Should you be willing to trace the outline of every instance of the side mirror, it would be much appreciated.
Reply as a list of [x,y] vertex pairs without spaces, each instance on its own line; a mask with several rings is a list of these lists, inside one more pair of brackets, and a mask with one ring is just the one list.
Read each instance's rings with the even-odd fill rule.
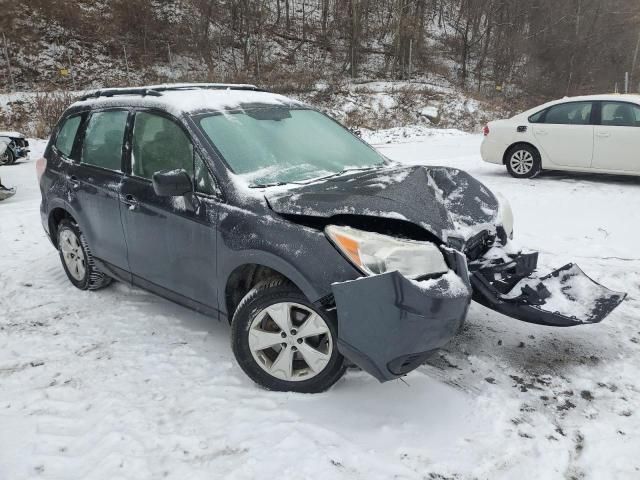
[[179,169],[175,170],[163,170],[154,173],[152,179],[153,187],[156,195],[163,197],[172,197],[183,196],[193,191],[193,187],[190,176],[188,174],[184,169]]

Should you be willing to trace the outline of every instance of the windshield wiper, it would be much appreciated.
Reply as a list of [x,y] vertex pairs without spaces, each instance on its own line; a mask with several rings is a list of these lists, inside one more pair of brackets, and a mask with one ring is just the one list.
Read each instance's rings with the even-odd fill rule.
[[324,176],[311,178],[307,180],[293,181],[287,182],[283,181],[250,185],[249,188],[265,188],[290,184],[301,185],[305,185],[319,181],[341,176],[353,172],[372,170],[384,167],[387,164],[383,164],[364,167],[347,168],[335,173]]
[[372,170],[382,168],[385,164],[379,164],[381,165],[376,165],[365,167],[346,168],[338,172],[321,177],[319,177],[309,180],[309,182],[313,182],[321,180],[324,180],[332,178],[337,177],[353,172]]
[[276,182],[260,184],[253,184],[249,185],[249,188],[264,188],[276,186],[280,186],[285,185],[291,183],[289,182],[279,181],[281,182]]

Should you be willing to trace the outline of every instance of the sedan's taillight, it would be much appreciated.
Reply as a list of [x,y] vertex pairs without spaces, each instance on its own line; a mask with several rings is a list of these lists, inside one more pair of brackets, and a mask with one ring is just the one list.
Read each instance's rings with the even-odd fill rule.
[[483,134],[484,136],[488,136],[490,132],[489,126],[487,125],[485,125],[483,129]]
[[40,182],[43,175],[46,169],[47,163],[47,161],[45,157],[40,157],[36,162],[36,175],[37,173],[38,182]]

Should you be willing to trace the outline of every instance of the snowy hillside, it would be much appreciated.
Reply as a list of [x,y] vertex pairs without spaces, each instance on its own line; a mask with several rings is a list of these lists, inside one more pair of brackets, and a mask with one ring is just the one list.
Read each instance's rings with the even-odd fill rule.
[[515,237],[522,247],[540,250],[544,270],[575,261],[594,279],[615,290],[629,292],[629,298],[602,324],[566,329],[541,327],[513,321],[473,303],[463,333],[426,364],[403,379],[382,385],[360,371],[350,371],[331,391],[315,396],[266,392],[253,384],[235,363],[229,344],[229,327],[119,282],[100,292],[79,292],[66,279],[58,257],[41,228],[34,161],[43,151],[45,141],[33,141],[33,160],[0,168],[3,183],[19,188],[15,197],[0,203],[1,270],[0,283],[0,479],[209,479],[213,478],[346,479],[539,479],[630,480],[640,477],[640,390],[637,383],[640,376],[640,259],[637,255],[639,188],[637,179],[586,175],[547,174],[535,180],[514,180],[501,167],[480,162],[478,151],[481,137],[454,130],[433,130],[423,126],[364,134],[387,156],[408,164],[445,165],[462,168],[511,200],[515,216]]
[[[455,87],[421,82],[365,82],[361,83],[343,82],[337,85],[318,82],[311,91],[294,93],[290,96],[322,110],[351,128],[372,130],[418,124],[424,127],[455,128],[477,133],[489,121],[506,117],[516,111],[503,105],[475,99],[463,93]],[[0,130],[9,129],[22,131],[31,136],[46,137],[66,107],[85,92],[83,91],[56,91],[52,92],[20,92],[0,95]]]

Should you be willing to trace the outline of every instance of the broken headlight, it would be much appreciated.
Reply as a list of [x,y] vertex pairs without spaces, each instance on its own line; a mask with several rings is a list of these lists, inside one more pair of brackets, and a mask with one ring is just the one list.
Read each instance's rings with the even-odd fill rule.
[[325,233],[338,249],[357,267],[363,272],[370,275],[382,274],[387,272],[396,271],[409,278],[414,279],[428,275],[446,273],[449,269],[442,254],[436,245],[432,243],[401,239],[389,236],[342,226],[329,225],[325,229]]

